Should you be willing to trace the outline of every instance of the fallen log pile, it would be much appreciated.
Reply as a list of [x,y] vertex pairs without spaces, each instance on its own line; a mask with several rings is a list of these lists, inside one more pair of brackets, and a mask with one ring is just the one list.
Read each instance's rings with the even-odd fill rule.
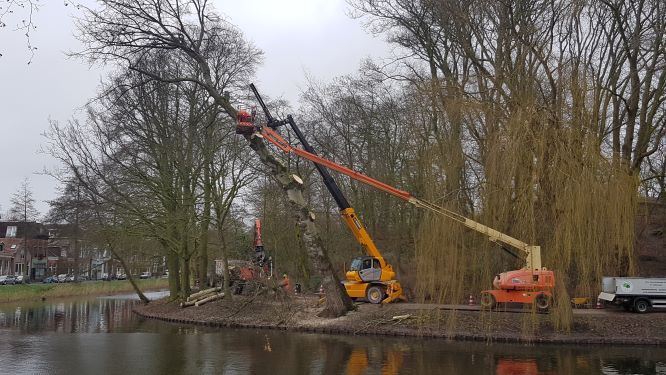
[[224,294],[221,287],[216,287],[214,288],[206,289],[193,294],[188,297],[186,301],[180,303],[180,307],[183,308],[193,306],[199,306],[209,302],[224,298]]

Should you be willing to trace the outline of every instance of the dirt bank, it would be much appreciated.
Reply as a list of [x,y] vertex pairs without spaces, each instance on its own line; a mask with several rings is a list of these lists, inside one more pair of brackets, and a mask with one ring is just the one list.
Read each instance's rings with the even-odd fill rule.
[[273,299],[264,299],[235,296],[233,301],[217,301],[198,307],[180,308],[177,304],[160,301],[136,308],[135,312],[144,317],[179,323],[189,323],[217,327],[234,327],[259,328],[356,335],[380,335],[432,337],[461,340],[508,342],[637,345],[666,345],[666,313],[657,312],[639,315],[613,309],[597,310],[581,310],[575,312],[573,330],[568,334],[554,331],[547,314],[453,310],[445,306],[424,305],[405,303],[386,305],[358,304],[358,310],[336,319],[323,319],[316,316],[320,309],[315,296],[301,296],[280,302]]

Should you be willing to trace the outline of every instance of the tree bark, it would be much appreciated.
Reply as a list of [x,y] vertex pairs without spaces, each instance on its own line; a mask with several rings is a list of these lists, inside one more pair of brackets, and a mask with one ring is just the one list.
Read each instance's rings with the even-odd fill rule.
[[180,289],[181,298],[185,298],[191,294],[190,279],[190,256],[181,256],[181,270],[180,274],[181,278],[180,281],[181,291]]
[[168,247],[164,247],[166,248],[168,253],[167,258],[167,265],[169,273],[168,278],[170,294],[172,299],[176,299],[179,294],[180,290],[179,267],[179,263],[178,256],[173,252],[168,250]]
[[[203,178],[203,198],[204,204],[201,223],[200,225],[201,229],[198,258],[198,269],[199,279],[201,283],[201,287],[209,286],[208,269],[208,232],[210,223],[211,205],[211,193],[209,164],[206,160],[203,170],[204,177]],[[206,157],[208,157],[208,152],[206,152]]]
[[[217,228],[220,245],[221,252],[223,265],[223,275],[224,273],[223,288],[224,294],[228,295],[227,296],[228,300],[232,300],[232,295],[229,283],[230,279],[230,276],[227,251],[223,229],[222,225],[218,225]],[[218,223],[220,219],[219,217],[220,215],[218,211]]]

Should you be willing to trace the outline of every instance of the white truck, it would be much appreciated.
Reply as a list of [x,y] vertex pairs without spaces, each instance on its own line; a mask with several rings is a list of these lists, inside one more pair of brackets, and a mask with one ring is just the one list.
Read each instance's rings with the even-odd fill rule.
[[644,313],[653,308],[666,308],[666,278],[617,277],[603,277],[602,282],[602,291],[598,297],[599,299],[622,306],[625,310],[640,313]]

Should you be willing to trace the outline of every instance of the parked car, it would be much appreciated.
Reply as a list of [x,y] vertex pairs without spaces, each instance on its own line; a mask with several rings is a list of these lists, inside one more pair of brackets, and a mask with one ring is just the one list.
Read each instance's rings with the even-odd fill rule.
[[7,275],[1,275],[0,278],[0,285],[5,285],[6,283]]
[[4,285],[12,285],[16,284],[16,276],[12,275],[8,275],[5,280]]
[[15,282],[16,284],[20,284],[24,283],[25,280],[24,275],[19,275],[15,277]]
[[42,280],[42,283],[57,283],[58,281],[57,276],[53,275],[53,276],[46,277],[46,278]]
[[126,274],[120,274],[117,276],[117,280],[126,280],[127,278]]
[[142,272],[139,277],[141,279],[148,279],[152,277],[152,273],[150,272]]
[[67,274],[59,274],[57,277],[58,283],[62,283],[66,282],[66,280],[68,276]]

